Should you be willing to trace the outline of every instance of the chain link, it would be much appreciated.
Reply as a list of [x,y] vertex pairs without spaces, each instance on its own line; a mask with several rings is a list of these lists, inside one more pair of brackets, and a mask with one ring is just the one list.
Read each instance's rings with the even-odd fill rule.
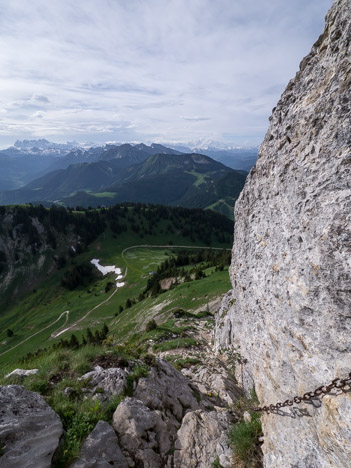
[[336,378],[328,385],[323,385],[317,388],[313,391],[307,392],[302,396],[296,396],[283,402],[279,402],[274,405],[272,404],[268,406],[258,407],[250,407],[249,410],[257,412],[265,412],[270,413],[283,407],[291,406],[295,403],[298,404],[309,401],[317,397],[328,394],[332,389],[342,389],[347,386],[351,386],[351,371],[345,379]]

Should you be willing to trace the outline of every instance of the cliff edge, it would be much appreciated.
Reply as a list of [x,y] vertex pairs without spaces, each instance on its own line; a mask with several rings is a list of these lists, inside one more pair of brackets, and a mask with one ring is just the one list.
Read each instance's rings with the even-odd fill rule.
[[[351,370],[351,153],[350,111],[351,90],[351,0],[336,0],[327,15],[324,31],[300,65],[300,70],[290,82],[272,114],[269,128],[260,149],[257,164],[251,171],[235,209],[235,237],[231,269],[232,291],[225,300],[217,317],[215,340],[217,349],[233,346],[246,363],[238,367],[238,378],[247,387],[255,387],[261,405],[273,404],[304,393],[331,382],[334,378],[347,376]],[[263,413],[262,418],[265,441],[263,445],[265,467],[291,467],[300,468],[345,467],[351,465],[351,391],[346,386],[344,390],[333,391],[321,398],[284,408],[274,414]]]

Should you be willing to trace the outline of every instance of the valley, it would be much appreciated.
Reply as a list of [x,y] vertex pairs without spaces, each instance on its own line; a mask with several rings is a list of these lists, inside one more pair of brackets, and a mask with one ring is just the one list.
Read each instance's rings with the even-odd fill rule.
[[[121,205],[119,210],[125,226],[119,234],[114,233],[116,218],[110,213],[95,212],[95,216],[100,216],[100,223],[111,218],[101,233],[96,235],[96,239],[84,246],[70,235],[71,247],[56,246],[56,259],[53,258],[53,249],[43,241],[36,255],[44,260],[38,263],[32,262],[32,276],[27,276],[27,283],[23,272],[26,261],[26,248],[22,255],[17,243],[17,261],[8,262],[8,269],[2,271],[2,298],[3,302],[0,318],[0,360],[5,373],[10,365],[29,352],[34,352],[39,348],[50,346],[73,332],[80,338],[89,326],[93,331],[106,323],[118,339],[126,340],[131,330],[135,333],[141,330],[149,317],[161,321],[166,321],[174,307],[183,307],[192,310],[198,309],[226,291],[229,286],[227,264],[220,272],[213,266],[204,269],[206,277],[184,282],[184,270],[179,278],[179,284],[154,297],[144,293],[148,281],[155,273],[160,264],[180,252],[201,252],[203,248],[210,248],[219,255],[231,246],[231,223],[219,215],[199,211],[138,205]],[[94,259],[98,259],[101,265],[117,265],[121,272],[123,287],[116,287],[116,275],[112,273],[103,276],[93,265],[85,278],[77,280],[79,268],[90,263]],[[199,218],[199,232],[194,221],[190,230],[186,226],[186,215],[196,219],[196,214]],[[153,225],[146,229],[147,216],[154,212]],[[66,262],[62,268],[58,268],[57,258],[60,254]],[[87,218],[83,213],[71,214],[72,218]],[[0,239],[0,250],[4,246],[6,238],[3,233]],[[82,251],[78,254],[72,250],[79,246]],[[6,336],[9,329],[14,333],[11,337]],[[205,263],[198,261],[191,268]],[[3,215],[9,217],[10,209]],[[59,236],[52,227],[53,235]],[[31,220],[37,219],[33,214]]]
[[[199,462],[214,463],[221,458],[223,466],[230,466],[232,455],[226,433],[242,412],[239,408],[235,414],[227,408],[241,399],[242,393],[226,365],[228,356],[216,357],[213,350],[213,329],[222,298],[230,287],[228,271],[231,255],[232,223],[225,217],[210,211],[137,204],[121,204],[109,209],[68,212],[64,208],[8,207],[2,210],[3,226],[0,238],[0,250],[8,261],[2,270],[2,287],[6,297],[0,316],[0,383],[8,388],[28,389],[41,395],[60,417],[66,432],[52,466],[67,467],[77,458],[85,439],[98,423],[112,424],[113,415],[138,399],[141,413],[155,408],[169,426],[167,451],[163,445],[160,427],[151,425],[147,433],[159,441],[147,455],[155,467],[173,463],[177,466],[188,464],[193,448],[201,444],[201,440],[193,441],[179,433],[178,439],[189,445],[181,451],[176,450],[177,429],[187,426],[187,407],[208,420],[204,435],[210,442],[202,449]],[[33,274],[27,288],[21,292],[22,275],[16,276],[16,271],[25,268],[29,238],[37,255],[47,260],[32,264]],[[127,444],[122,448],[126,457],[129,452],[129,464],[137,463],[141,455]],[[92,225],[80,226],[87,217],[100,227],[86,239],[86,232]],[[17,257],[11,259],[9,246],[17,243]],[[50,224],[51,237],[47,233],[47,218],[62,221]],[[52,243],[56,244],[56,261],[53,255]],[[158,392],[157,403],[149,399]],[[23,232],[21,239],[17,239],[17,229]],[[145,439],[135,435],[137,443]],[[28,225],[35,226],[36,232],[29,229]],[[221,449],[215,447],[220,438]],[[134,414],[135,421],[142,415]]]

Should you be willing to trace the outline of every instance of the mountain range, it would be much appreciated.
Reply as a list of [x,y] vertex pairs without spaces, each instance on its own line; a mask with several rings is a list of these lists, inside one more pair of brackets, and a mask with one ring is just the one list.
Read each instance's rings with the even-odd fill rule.
[[[244,184],[247,172],[243,170],[235,170],[204,154],[186,153],[158,144],[147,145],[139,144],[106,145],[102,147],[79,148],[67,145],[50,146],[48,140],[39,140],[37,146],[27,149],[33,141],[16,142],[15,146],[0,153],[0,163],[2,167],[0,204],[38,203],[47,204],[58,203],[68,206],[110,206],[116,203],[128,201],[213,209],[232,218],[233,205]],[[225,160],[230,157],[225,152],[218,150],[220,157]],[[253,154],[248,151],[247,158],[252,158]]]

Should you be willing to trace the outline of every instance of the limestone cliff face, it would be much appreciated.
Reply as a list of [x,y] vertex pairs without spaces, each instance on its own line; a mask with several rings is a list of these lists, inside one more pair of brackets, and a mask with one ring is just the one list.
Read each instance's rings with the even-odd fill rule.
[[[296,77],[289,83],[270,119],[270,126],[260,149],[258,161],[248,177],[245,187],[236,205],[235,216],[236,220],[231,277],[233,289],[217,316],[216,347],[239,346],[241,354],[247,361],[244,367],[244,380],[247,387],[254,384],[261,404],[271,404],[311,390],[351,371],[351,111],[351,0],[336,0],[327,15],[325,29],[307,57],[303,59]],[[285,416],[273,414],[263,415],[265,467],[351,467],[351,391],[323,397],[320,408],[309,404],[295,405],[303,411],[284,409]]]

